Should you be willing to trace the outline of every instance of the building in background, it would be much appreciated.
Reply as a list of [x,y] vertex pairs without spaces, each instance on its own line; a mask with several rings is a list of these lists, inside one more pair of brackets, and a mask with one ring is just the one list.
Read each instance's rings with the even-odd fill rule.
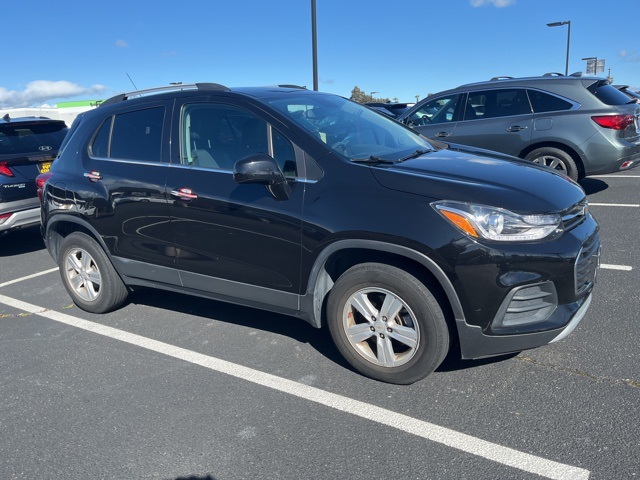
[[67,126],[71,126],[77,115],[83,112],[97,107],[104,100],[86,100],[82,101],[77,101],[61,102],[54,106],[45,105],[38,107],[27,107],[5,108],[0,108],[0,118],[8,114],[11,118],[28,117],[45,117],[53,119],[64,120]]

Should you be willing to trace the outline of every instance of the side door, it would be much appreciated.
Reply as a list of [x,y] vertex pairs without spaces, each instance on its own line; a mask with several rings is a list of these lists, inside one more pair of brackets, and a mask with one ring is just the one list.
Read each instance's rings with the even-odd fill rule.
[[[83,156],[83,174],[87,189],[77,188],[75,194],[75,201],[85,213],[90,222],[101,235],[120,271],[125,275],[170,283],[178,283],[177,271],[170,271],[175,263],[174,257],[169,254],[171,250],[171,239],[168,234],[169,213],[165,187],[169,164],[169,140],[165,134],[172,109],[172,101],[150,101],[149,103],[128,108],[124,106],[98,124]],[[148,268],[149,264],[158,265],[158,268]]]
[[[176,249],[175,254],[183,285],[189,288],[215,294],[297,309],[300,290],[301,218],[304,191],[301,170],[303,155],[291,133],[284,134],[285,127],[274,123],[263,111],[235,100],[201,101],[191,99],[175,108],[173,142],[179,148],[172,152],[172,164],[167,186],[170,196],[171,229]],[[291,194],[285,199],[277,200],[263,184],[237,184],[233,177],[234,164],[240,159],[257,153],[266,153],[274,158],[288,179]]]
[[531,142],[533,123],[533,113],[524,88],[502,88],[496,89],[470,92],[466,96],[462,121],[458,122],[454,138],[449,140],[458,143],[496,151],[516,156]]
[[429,138],[451,141],[454,136],[457,125],[458,114],[461,94],[455,94],[443,95],[420,104],[405,118],[404,123]]

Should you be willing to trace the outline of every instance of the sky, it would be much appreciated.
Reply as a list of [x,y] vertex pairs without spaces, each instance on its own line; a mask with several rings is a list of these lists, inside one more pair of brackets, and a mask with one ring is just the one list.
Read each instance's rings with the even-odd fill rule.
[[[183,0],[176,2],[129,0],[88,1],[0,0],[3,44],[0,72],[0,108],[51,105],[64,101],[105,99],[124,92],[176,83],[214,82],[233,87],[260,85],[295,84],[313,88],[311,0]],[[546,23],[570,21],[569,73],[586,72],[586,56],[606,60],[604,76],[611,75],[615,84],[626,84],[640,91],[639,0],[619,0],[607,3],[597,0],[316,0],[317,47],[319,90],[349,97],[355,86],[374,97],[409,102],[466,83],[487,80],[495,76],[529,76],[565,71],[568,26],[548,27]]]

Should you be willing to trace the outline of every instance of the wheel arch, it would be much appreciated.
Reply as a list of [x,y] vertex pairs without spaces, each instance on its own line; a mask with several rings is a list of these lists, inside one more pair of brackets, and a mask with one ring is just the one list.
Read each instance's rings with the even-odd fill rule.
[[335,281],[340,275],[353,266],[361,263],[372,262],[389,264],[403,269],[415,276],[430,289],[442,307],[450,327],[450,334],[458,336],[455,320],[464,320],[464,313],[458,296],[450,280],[437,263],[423,253],[404,246],[379,241],[350,239],[337,241],[324,249],[316,259],[310,274],[307,292],[305,298],[313,303],[305,309],[311,313],[311,323],[316,327],[320,328],[326,323],[325,310],[327,297]]
[[45,232],[45,240],[47,248],[50,254],[57,263],[60,251],[60,246],[65,237],[74,232],[82,232],[93,238],[100,246],[104,251],[108,258],[112,257],[105,243],[102,238],[98,233],[89,223],[82,219],[71,215],[58,215],[48,221]]

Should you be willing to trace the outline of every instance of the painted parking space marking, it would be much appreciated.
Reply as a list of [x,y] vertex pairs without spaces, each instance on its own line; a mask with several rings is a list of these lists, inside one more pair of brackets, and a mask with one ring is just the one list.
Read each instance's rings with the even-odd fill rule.
[[58,270],[58,267],[56,267],[51,269],[36,273],[23,277],[2,283],[0,283],[0,288],[27,280],[50,273],[54,272]]
[[623,265],[603,264],[600,264],[600,268],[607,269],[625,271],[631,271],[634,267]]
[[612,207],[625,207],[640,208],[640,204],[626,204],[606,203],[593,203],[589,202],[589,206]]
[[592,178],[640,178],[640,175],[593,175],[589,177]]
[[70,326],[143,348],[219,372],[346,413],[406,432],[413,435],[514,468],[551,479],[564,480],[587,480],[591,472],[581,468],[556,462],[487,441],[399,413],[260,371],[145,337],[24,302],[4,295],[0,295],[0,303],[39,316]]

